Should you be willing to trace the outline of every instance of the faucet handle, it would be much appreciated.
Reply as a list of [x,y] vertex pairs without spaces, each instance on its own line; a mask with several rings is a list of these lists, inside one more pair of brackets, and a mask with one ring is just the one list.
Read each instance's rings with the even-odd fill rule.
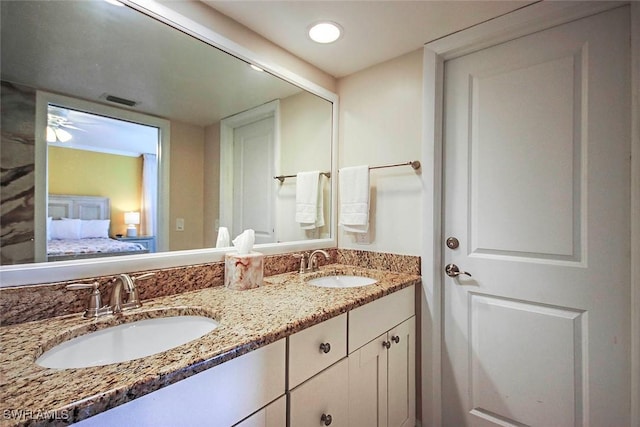
[[99,288],[99,282],[96,281],[92,283],[75,283],[67,285],[66,289],[72,290],[89,289],[93,289],[89,298],[87,308],[84,313],[84,317],[88,318],[97,317],[107,313],[109,309],[108,307],[103,307],[102,302],[102,297]]
[[73,283],[66,286],[66,289],[73,290],[87,289],[91,289],[95,290],[98,288],[99,284],[97,281],[96,282],[90,283]]
[[132,279],[134,283],[138,280],[150,278],[150,277],[155,276],[156,273],[154,272],[149,272],[151,273],[146,273],[139,276],[134,277],[130,278]]
[[299,269],[299,273],[305,273],[306,271],[306,260],[307,254],[305,253],[301,253],[297,254],[293,254],[293,258],[300,259]]
[[156,273],[152,272],[150,273],[146,273],[139,276],[134,277],[130,277],[131,281],[131,288],[129,292],[128,291],[127,301],[123,304],[123,308],[126,309],[138,308],[142,306],[139,296],[137,287],[135,285],[136,281],[146,279],[156,275]]

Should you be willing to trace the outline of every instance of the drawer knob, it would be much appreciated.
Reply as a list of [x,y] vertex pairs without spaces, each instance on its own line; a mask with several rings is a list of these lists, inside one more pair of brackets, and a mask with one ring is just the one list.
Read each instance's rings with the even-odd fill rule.
[[331,349],[330,343],[321,343],[319,347],[320,351],[326,354],[327,353],[329,353]]
[[392,336],[391,341],[392,341],[397,344],[400,342],[400,337],[398,336]]
[[383,341],[382,345],[383,345],[384,348],[389,349],[391,346],[391,342],[389,341]]
[[322,414],[321,419],[321,421],[325,426],[329,426],[332,422],[332,416],[329,414]]

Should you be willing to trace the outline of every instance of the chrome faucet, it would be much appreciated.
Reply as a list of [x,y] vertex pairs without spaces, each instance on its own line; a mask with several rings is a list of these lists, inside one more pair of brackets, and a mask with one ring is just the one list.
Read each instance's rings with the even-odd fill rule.
[[124,303],[123,304],[122,293],[123,288],[131,297],[131,293],[135,291],[135,286],[131,277],[127,274],[120,274],[113,279],[113,285],[111,293],[110,302],[110,307],[113,314],[118,313],[122,311]]
[[[141,307],[141,303],[135,283],[137,280],[147,278],[156,274],[154,273],[148,273],[136,277],[132,277],[127,274],[120,274],[113,279],[114,284],[111,294],[109,305],[102,305],[102,299],[99,287],[99,282],[87,283],[75,283],[67,285],[66,288],[71,290],[86,289],[91,289],[91,294],[84,315],[85,318],[95,318],[111,314],[115,314],[126,310]],[[125,302],[123,300],[122,295],[123,287],[128,296]]]
[[306,271],[311,272],[316,271],[318,268],[316,256],[321,253],[325,258],[326,262],[330,260],[330,255],[325,251],[320,249],[318,250],[314,250],[309,256],[308,261],[308,265]]
[[[156,273],[148,273],[133,278],[127,274],[120,274],[113,279],[114,284],[111,295],[110,304],[111,312],[115,314],[125,310],[136,308],[140,307],[142,305],[139,299],[138,291],[135,285],[135,281],[153,276]],[[122,294],[123,287],[128,296],[125,302],[123,301]]]

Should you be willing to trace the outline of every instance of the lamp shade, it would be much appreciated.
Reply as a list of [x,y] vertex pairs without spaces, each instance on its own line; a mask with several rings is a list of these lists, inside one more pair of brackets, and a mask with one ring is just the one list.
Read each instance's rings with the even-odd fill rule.
[[140,224],[140,212],[125,212],[124,217],[124,223],[130,225],[136,225]]

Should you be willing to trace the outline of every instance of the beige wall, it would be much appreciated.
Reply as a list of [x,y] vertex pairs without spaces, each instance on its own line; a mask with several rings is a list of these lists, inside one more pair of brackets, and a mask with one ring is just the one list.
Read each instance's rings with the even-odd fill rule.
[[[177,250],[201,248],[203,244],[203,194],[204,172],[204,128],[197,126],[174,121],[171,123],[170,176],[169,250]],[[176,231],[176,218],[183,218],[185,224],[184,231]]]
[[[373,166],[421,159],[422,117],[422,49],[397,58],[338,80],[338,93],[340,97],[339,144],[339,167],[367,164]],[[422,189],[420,176],[408,166],[371,171],[370,245],[357,244],[353,235],[339,230],[338,247],[414,255],[421,255],[421,205]]]

